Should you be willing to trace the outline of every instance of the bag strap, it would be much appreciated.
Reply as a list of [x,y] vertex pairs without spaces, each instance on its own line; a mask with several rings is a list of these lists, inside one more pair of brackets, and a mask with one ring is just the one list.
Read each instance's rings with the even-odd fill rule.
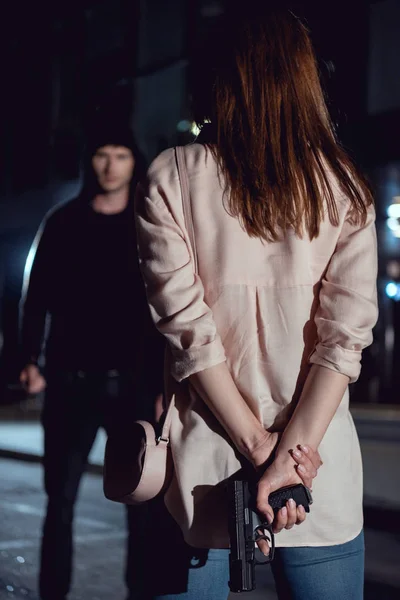
[[[184,219],[190,242],[190,249],[194,265],[194,269],[196,274],[198,273],[198,263],[194,232],[194,228],[190,195],[189,180],[187,170],[184,148],[182,147],[176,147],[175,150],[178,172],[180,183],[183,209]],[[161,434],[157,441],[167,443],[169,442],[169,436],[172,418],[172,412],[175,405],[175,396],[172,396],[170,403],[168,407],[164,423]]]

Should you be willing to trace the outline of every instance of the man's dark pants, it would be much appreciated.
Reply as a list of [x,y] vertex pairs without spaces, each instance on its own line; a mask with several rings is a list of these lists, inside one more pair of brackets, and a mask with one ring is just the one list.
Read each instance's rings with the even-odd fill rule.
[[[44,431],[44,470],[45,488],[48,498],[47,513],[43,529],[39,588],[42,600],[60,600],[65,598],[69,591],[71,582],[73,549],[72,530],[74,507],[81,478],[86,466],[88,456],[100,426],[105,428],[107,435],[123,435],[131,423],[138,418],[151,419],[154,404],[145,382],[140,383],[130,372],[85,373],[81,372],[58,372],[49,373],[42,419]],[[142,549],[145,538],[148,508],[147,504],[127,508],[128,537],[125,579],[132,600],[146,599],[144,554]]]

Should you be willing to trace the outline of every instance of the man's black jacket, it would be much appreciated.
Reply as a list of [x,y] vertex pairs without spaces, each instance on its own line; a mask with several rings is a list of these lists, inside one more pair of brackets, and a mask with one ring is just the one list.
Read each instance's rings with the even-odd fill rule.
[[151,321],[138,263],[133,210],[131,205],[122,213],[111,215],[97,214],[83,198],[77,198],[51,212],[45,219],[37,235],[28,260],[31,265],[30,276],[25,278],[22,302],[21,327],[22,363],[37,362],[45,336],[46,340],[45,356],[47,370],[102,370],[132,368],[161,381],[163,342]]

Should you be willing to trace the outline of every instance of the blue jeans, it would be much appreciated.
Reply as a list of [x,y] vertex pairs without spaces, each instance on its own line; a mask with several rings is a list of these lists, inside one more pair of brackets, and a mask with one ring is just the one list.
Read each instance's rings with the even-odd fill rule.
[[[325,547],[307,547],[277,548],[274,561],[271,565],[279,600],[363,600],[364,566],[364,536],[361,532],[355,539],[344,544]],[[154,596],[154,600],[226,600],[229,594],[228,581],[229,577],[228,550],[197,550],[186,546],[186,553],[175,555],[174,565],[183,560],[186,566],[181,572],[179,579],[174,582],[173,567],[169,569],[170,581],[164,588],[165,592]],[[175,554],[166,546],[169,556]],[[260,566],[256,569],[268,568]],[[184,570],[185,576],[181,577]]]
[[362,531],[356,538],[349,542],[340,545],[317,547],[307,547],[277,548],[274,560],[271,565],[279,600],[363,600],[364,574],[364,536]]

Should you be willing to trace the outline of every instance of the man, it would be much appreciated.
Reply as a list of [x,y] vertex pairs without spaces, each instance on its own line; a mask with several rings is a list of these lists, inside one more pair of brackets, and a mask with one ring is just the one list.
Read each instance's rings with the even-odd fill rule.
[[[35,251],[30,273],[26,274],[22,302],[22,349],[24,360],[20,379],[29,393],[37,394],[46,389],[42,420],[44,431],[44,474],[48,505],[43,531],[39,585],[42,600],[64,600],[70,588],[72,565],[72,530],[73,512],[79,484],[98,429],[104,427],[108,435],[125,431],[126,424],[139,418],[150,419],[154,417],[155,401],[162,391],[162,343],[151,322],[137,260],[134,219],[131,193],[141,172],[140,156],[130,131],[118,129],[98,132],[88,145],[89,166],[81,196],[50,212],[41,227],[34,245]],[[141,547],[144,535],[146,506],[128,507],[129,528],[126,579],[130,600],[142,600],[146,595]],[[45,374],[37,367],[46,328]],[[45,327],[46,317],[50,315],[50,328]]]

